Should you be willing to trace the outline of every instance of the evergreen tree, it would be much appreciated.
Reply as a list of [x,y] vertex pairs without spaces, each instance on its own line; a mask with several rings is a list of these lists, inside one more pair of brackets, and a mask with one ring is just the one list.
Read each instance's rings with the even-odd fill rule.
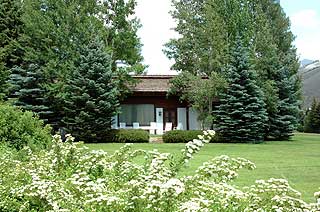
[[[140,26],[137,20],[133,18],[136,0],[122,1],[103,1],[89,0],[85,1],[79,0],[70,1],[58,0],[23,0],[23,12],[22,16],[24,33],[20,42],[25,48],[25,53],[23,56],[23,60],[11,78],[13,83],[18,82],[14,78],[18,77],[16,72],[19,70],[32,71],[28,68],[36,65],[37,69],[36,75],[43,80],[35,82],[40,84],[34,85],[34,87],[43,90],[41,98],[44,104],[50,103],[47,105],[53,113],[47,115],[48,121],[56,130],[64,114],[61,99],[61,93],[63,90],[75,68],[75,63],[79,56],[79,49],[83,44],[87,44],[94,36],[98,36],[103,39],[104,45],[109,46],[112,51],[112,67],[117,79],[121,80],[122,84],[118,83],[117,87],[120,87],[126,90],[123,85],[130,79],[129,72],[142,69],[141,62],[142,58],[140,49],[141,45],[136,33]],[[13,89],[14,97],[18,98],[18,102],[25,102],[26,105],[32,104],[35,100],[26,99]],[[116,69],[116,61],[119,60],[128,65],[128,68]],[[12,86],[13,88],[20,89],[30,89],[21,84]]]
[[320,133],[320,103],[314,99],[312,104],[310,110],[308,110],[304,121],[304,132],[309,133]]
[[[290,29],[290,21],[279,4],[272,0],[205,0],[201,1],[197,0],[172,0],[175,9],[171,12],[173,17],[177,22],[177,26],[175,30],[180,34],[179,38],[172,39],[166,46],[166,53],[169,58],[175,59],[172,69],[184,72],[189,72],[195,74],[204,74],[209,76],[211,72],[224,72],[223,67],[227,66],[230,62],[230,56],[231,47],[236,38],[237,32],[241,31],[242,35],[243,43],[251,49],[253,62],[257,75],[258,86],[264,91],[264,100],[269,118],[268,119],[266,130],[266,137],[270,138],[285,137],[289,137],[278,132],[276,125],[286,119],[280,114],[287,115],[282,111],[287,97],[281,94],[281,88],[278,86],[285,80],[290,79],[291,87],[289,92],[293,94],[290,100],[295,107],[301,103],[300,87],[301,81],[297,76],[298,72],[299,64],[295,48],[293,44],[294,36]],[[289,135],[291,130],[289,126],[283,133]],[[290,119],[290,126],[293,126],[297,120]],[[281,74],[283,68],[287,69],[287,74]],[[286,77],[283,80],[280,76]],[[296,116],[290,115],[291,118]]]
[[42,86],[45,82],[46,79],[42,76],[44,76],[41,70],[38,65],[33,64],[28,65],[30,66],[22,67],[17,67],[12,69],[12,71],[9,82],[12,84],[11,90],[12,92],[11,96],[13,100],[14,105],[18,106],[22,109],[31,111],[40,116],[38,117],[44,120],[44,121],[48,121],[48,117],[53,113],[49,108],[50,103],[44,98],[46,90]]
[[6,97],[8,90],[9,85],[7,82],[10,74],[10,70],[15,66],[20,64],[23,53],[22,49],[19,44],[19,40],[22,34],[22,30],[23,24],[21,20],[21,1],[17,0],[1,0],[0,3],[0,99]]
[[249,49],[243,46],[240,36],[238,37],[233,53],[230,65],[228,69],[228,74],[229,86],[226,93],[222,95],[218,109],[216,112],[217,120],[217,131],[226,141],[247,142],[256,142],[263,141],[264,137],[264,132],[267,119],[267,114],[265,109],[265,105],[263,101],[263,94],[260,88],[257,86],[255,73],[251,64],[249,54],[250,54]]
[[319,101],[316,109],[316,114],[315,118],[316,116],[315,120],[316,118],[315,122],[316,128],[314,132],[316,133],[320,133],[320,103]]
[[9,75],[9,72],[5,67],[3,62],[0,62],[0,100],[1,100],[6,96],[8,84],[7,86],[7,79]]
[[273,116],[274,118],[271,123],[270,130],[270,135],[279,140],[287,140],[293,135],[293,131],[296,130],[298,123],[298,118],[300,110],[299,109],[299,101],[297,101],[297,94],[294,88],[296,79],[290,76],[289,70],[286,68],[282,68],[278,74],[277,86],[278,90],[279,101],[277,107],[277,112]]
[[[298,76],[299,63],[296,53],[296,49],[293,44],[294,36],[290,30],[290,21],[279,4],[269,0],[262,0],[256,5],[257,17],[256,15],[257,25],[254,40],[255,51],[257,56],[255,58],[256,67],[258,71],[259,83],[265,92],[265,101],[269,119],[265,137],[283,140],[289,138],[295,128],[299,118],[299,110],[301,102],[301,81]],[[290,83],[282,86],[285,82]]]
[[105,45],[97,39],[91,42],[80,50],[80,57],[77,62],[76,60],[75,69],[67,83],[64,95],[63,94],[65,116],[63,120],[68,132],[72,133],[77,139],[88,141],[103,141],[107,130],[111,128],[111,117],[118,111],[119,105],[118,97],[119,93],[117,86],[117,81],[112,70],[112,60],[111,55],[105,52]]

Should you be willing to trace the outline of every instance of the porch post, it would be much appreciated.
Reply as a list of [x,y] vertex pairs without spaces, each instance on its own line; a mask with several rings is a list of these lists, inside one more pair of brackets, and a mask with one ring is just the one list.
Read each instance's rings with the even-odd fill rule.
[[156,117],[157,129],[156,134],[158,135],[162,135],[163,133],[163,108],[156,108]]

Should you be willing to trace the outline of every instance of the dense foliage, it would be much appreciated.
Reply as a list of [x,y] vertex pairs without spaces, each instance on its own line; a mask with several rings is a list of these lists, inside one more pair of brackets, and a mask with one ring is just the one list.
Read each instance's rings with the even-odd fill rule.
[[104,138],[103,142],[118,143],[148,143],[149,141],[149,132],[141,129],[112,129],[107,132],[107,136]]
[[192,105],[192,108],[199,112],[199,116],[198,118],[201,123],[203,129],[212,127],[213,119],[214,121],[213,106],[213,102],[218,100],[220,96],[224,91],[227,86],[227,82],[222,75],[215,72],[212,72],[209,77],[196,76],[188,72],[182,72],[181,74],[175,77],[170,81],[171,85],[169,92],[169,95],[176,95],[180,97],[180,101],[185,101]]
[[37,150],[46,148],[50,145],[51,141],[51,129],[48,125],[44,126],[43,121],[39,120],[32,112],[24,112],[14,107],[0,103],[0,143],[13,148],[19,150],[26,146],[27,146],[33,150]]
[[[187,72],[193,75],[209,76],[214,72],[222,73],[228,81],[227,66],[231,63],[234,49],[233,47],[238,35],[241,34],[241,38],[244,46],[250,49],[249,57],[257,75],[257,84],[264,92],[263,98],[267,112],[268,120],[265,129],[265,138],[285,139],[289,139],[296,127],[297,123],[301,96],[300,95],[300,80],[297,76],[299,65],[295,48],[293,44],[294,36],[290,29],[290,21],[279,4],[272,0],[206,0],[202,1],[194,0],[187,1],[181,0],[172,0],[174,7],[172,14],[177,23],[176,31],[181,35],[170,41],[166,46],[166,52],[168,57],[174,59],[175,63],[173,64],[172,69],[180,71],[182,75]],[[197,90],[201,90],[200,86]]]
[[[10,102],[24,110],[34,112],[46,123],[51,125],[55,130],[64,127],[79,139],[88,140],[101,140],[105,133],[111,126],[111,118],[118,110],[119,102],[128,92],[128,86],[135,82],[129,74],[136,73],[141,73],[144,69],[142,62],[140,38],[136,34],[140,26],[139,21],[134,16],[136,0],[100,1],[91,0],[85,1],[77,0],[73,1],[53,0],[2,0],[0,10],[0,98],[9,99]],[[99,40],[94,46],[91,41]],[[121,67],[117,67],[120,62]]]
[[250,62],[249,55],[249,50],[242,45],[240,36],[235,47],[233,57],[227,71],[228,71],[229,86],[225,94],[221,95],[220,104],[217,109],[216,114],[217,117],[216,124],[217,131],[224,140],[239,142],[250,142],[263,141],[265,134],[265,124],[268,118],[263,100],[263,94],[256,81],[256,74]]
[[[116,95],[119,100],[128,92],[127,87],[133,81],[128,73],[140,73],[145,69],[142,64],[141,47],[137,32],[140,26],[139,21],[133,16],[136,4],[135,0],[126,1],[122,0],[113,2],[89,0],[90,1],[32,0],[21,1],[17,0],[6,0],[1,2],[0,20],[1,26],[1,41],[4,47],[1,46],[1,72],[0,81],[3,88],[0,93],[8,86],[1,82],[6,80],[8,73],[11,73],[9,82],[10,86],[10,92],[9,96],[13,103],[25,110],[30,110],[38,114],[41,119],[50,124],[57,130],[61,125],[61,121],[65,114],[63,97],[65,88],[75,75],[82,49],[88,47],[90,41],[99,38],[99,44],[104,53],[110,56],[109,66],[113,74],[113,79],[117,79],[113,85],[118,91]],[[13,61],[10,65],[7,61]],[[118,109],[115,104],[114,110]],[[122,67],[118,68],[120,62]],[[17,60],[16,52],[19,57]]]
[[[165,153],[161,153],[157,151],[132,150],[131,145],[126,145],[112,154],[102,151],[91,151],[83,145],[72,143],[73,138],[68,137],[67,142],[63,143],[59,136],[55,136],[52,147],[49,151],[43,151],[39,153],[29,152],[24,161],[17,160],[12,152],[4,151],[0,156],[0,211],[20,211],[105,211],[152,211],[249,211],[319,211],[320,207],[319,203],[307,204],[299,198],[300,193],[290,187],[287,181],[282,179],[257,180],[253,185],[241,189],[232,185],[232,181],[238,176],[238,172],[241,168],[254,169],[255,165],[251,162],[242,158],[231,158],[227,156],[221,156],[213,158],[199,167],[196,172],[187,176],[178,175],[184,166],[211,138],[214,133],[210,131],[199,139],[195,139],[187,144],[180,154],[172,155]],[[143,156],[145,160],[140,164],[135,163],[135,158]],[[320,192],[316,192],[315,197],[320,199]]]
[[198,135],[202,134],[202,131],[198,130],[174,130],[166,132],[162,137],[164,143],[186,143],[194,139],[197,139],[198,137]]
[[10,69],[17,65],[21,64],[21,59],[23,52],[21,46],[19,46],[19,41],[21,37],[22,32],[23,24],[21,20],[21,12],[22,14],[21,5],[21,1],[15,0],[1,0],[0,3],[0,99],[4,98],[8,93],[8,88],[9,84],[7,82],[10,73]]
[[31,111],[39,116],[44,121],[48,122],[48,119],[53,113],[52,109],[50,105],[55,104],[47,101],[45,97],[47,91],[42,85],[46,83],[47,79],[45,78],[38,65],[34,64],[30,64],[29,66],[23,67],[16,67],[11,70],[11,75],[9,83],[12,83],[11,89],[12,93],[11,94],[11,98],[14,98],[14,105],[19,107],[24,110]]
[[315,99],[314,99],[310,109],[308,111],[307,109],[306,116],[304,122],[304,132],[311,133],[320,133],[320,102],[319,102]]
[[117,82],[115,73],[112,70],[112,60],[110,54],[107,54],[103,48],[103,43],[98,39],[93,40],[86,46],[80,50],[80,57],[75,63],[75,68],[64,89],[64,92],[62,96],[64,116],[63,120],[62,120],[67,130],[78,138],[83,141],[91,142],[104,140],[109,126],[111,126],[112,121],[110,117],[114,116],[118,110],[119,104],[118,98],[120,94],[117,88]]
[[279,140],[287,140],[293,136],[293,132],[297,129],[300,111],[299,106],[300,108],[300,101],[297,101],[299,94],[295,92],[296,81],[295,77],[290,77],[289,70],[286,68],[282,68],[278,73],[279,78],[277,82],[278,90],[278,94],[279,100],[277,104],[277,111],[271,115],[270,113],[271,124],[267,136],[271,136]]

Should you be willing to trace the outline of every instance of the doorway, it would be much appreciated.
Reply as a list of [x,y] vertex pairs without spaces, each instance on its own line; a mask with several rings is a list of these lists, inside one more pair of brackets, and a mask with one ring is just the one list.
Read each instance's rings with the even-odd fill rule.
[[172,123],[173,128],[177,127],[177,110],[176,108],[172,109],[168,108],[164,108],[164,113],[163,120],[164,126],[163,126],[165,130],[165,123],[169,122],[173,122]]

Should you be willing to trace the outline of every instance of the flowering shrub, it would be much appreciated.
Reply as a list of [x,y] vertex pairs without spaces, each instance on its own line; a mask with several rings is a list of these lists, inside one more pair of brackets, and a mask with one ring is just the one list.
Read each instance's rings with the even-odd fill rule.
[[[300,194],[289,186],[287,181],[282,179],[258,180],[254,185],[241,189],[229,183],[238,176],[237,171],[242,168],[255,169],[255,164],[243,158],[231,158],[227,156],[216,157],[200,166],[193,175],[180,177],[179,173],[181,169],[214,135],[214,131],[205,131],[203,135],[186,144],[180,155],[175,156],[157,151],[132,150],[129,144],[125,145],[113,154],[109,154],[103,151],[91,151],[80,143],[72,143],[73,138],[68,136],[66,144],[62,142],[60,136],[54,136],[53,144],[50,150],[45,150],[35,153],[26,147],[24,150],[27,155],[23,161],[15,159],[14,153],[6,150],[0,157],[0,211],[49,211],[54,212],[81,211],[85,212],[90,211],[184,211],[189,212],[202,211],[253,211],[319,211],[320,203],[308,204],[299,199]],[[144,157],[143,163],[135,163],[135,157]],[[320,191],[314,196],[320,199]]]

